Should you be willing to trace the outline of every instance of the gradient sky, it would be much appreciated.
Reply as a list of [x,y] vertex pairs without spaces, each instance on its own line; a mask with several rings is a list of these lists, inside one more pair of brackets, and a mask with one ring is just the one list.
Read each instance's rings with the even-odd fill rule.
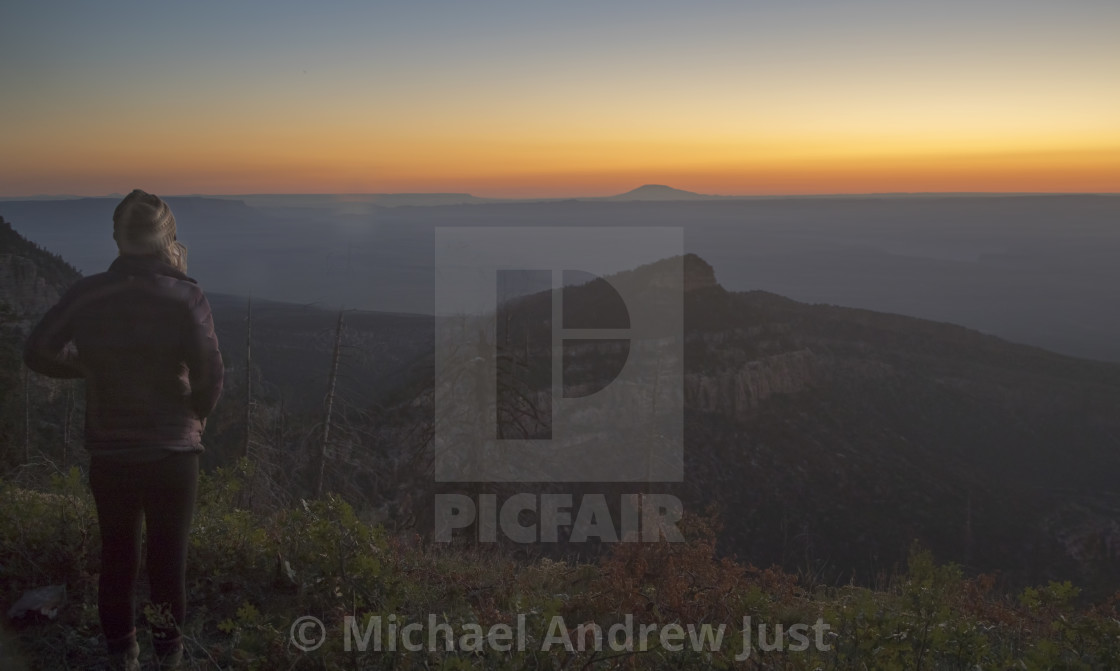
[[654,182],[707,193],[750,194],[927,191],[1120,191],[1120,2],[882,2],[474,2],[222,3],[4,2],[0,7],[0,195],[105,194],[139,187],[162,194],[464,192],[496,197],[606,195]]

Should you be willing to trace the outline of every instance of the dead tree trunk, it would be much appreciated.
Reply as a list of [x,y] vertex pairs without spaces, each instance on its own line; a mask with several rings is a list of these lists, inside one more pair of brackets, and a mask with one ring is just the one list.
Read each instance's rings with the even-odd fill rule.
[[30,372],[26,365],[23,368],[24,406],[24,463],[30,463]]
[[251,296],[247,304],[245,379],[245,436],[242,453],[242,457],[248,459],[250,450],[252,413],[252,369],[251,346],[252,318]]
[[63,426],[62,463],[64,467],[69,466],[71,437],[71,430],[72,418],[74,407],[74,384],[68,380],[65,384]]
[[322,437],[320,442],[316,461],[314,491],[314,497],[320,497],[322,493],[325,472],[326,454],[331,424],[331,417],[335,393],[341,346],[344,313],[340,309],[337,322],[334,347],[324,412]]

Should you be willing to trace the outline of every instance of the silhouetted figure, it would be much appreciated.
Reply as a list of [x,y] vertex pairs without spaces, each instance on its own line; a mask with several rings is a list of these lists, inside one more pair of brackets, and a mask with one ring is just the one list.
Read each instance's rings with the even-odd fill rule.
[[222,391],[223,366],[208,301],[196,281],[186,276],[186,248],[177,241],[175,219],[168,205],[158,197],[136,189],[121,201],[113,214],[114,236],[121,254],[106,271],[78,281],[43,318],[28,337],[24,358],[30,369],[49,376],[86,379],[85,444],[91,455],[89,481],[96,503],[102,543],[98,612],[114,669],[139,669],[135,622],[135,585],[141,558],[141,523],[147,527],[147,566],[153,602],[160,616],[151,621],[156,657],[162,669],[177,666],[183,657],[180,627],[185,617],[185,566],[189,531],[196,497],[202,430]]

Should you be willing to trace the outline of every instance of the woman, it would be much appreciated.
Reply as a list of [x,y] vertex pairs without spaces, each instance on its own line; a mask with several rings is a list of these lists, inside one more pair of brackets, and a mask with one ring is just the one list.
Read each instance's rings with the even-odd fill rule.
[[146,523],[148,573],[153,604],[162,616],[151,622],[156,658],[162,668],[172,668],[180,663],[183,649],[180,628],[185,616],[185,565],[189,530],[195,501],[202,430],[223,389],[223,366],[207,298],[194,280],[186,276],[186,248],[177,241],[175,219],[164,200],[136,189],[121,201],[113,214],[114,236],[120,252],[107,271],[80,280],[51,308],[28,337],[24,359],[29,368],[51,377],[86,378],[85,444],[91,455],[89,481],[96,504],[102,543],[98,612],[114,669],[139,669],[135,616],[135,584],[140,563],[142,521]]

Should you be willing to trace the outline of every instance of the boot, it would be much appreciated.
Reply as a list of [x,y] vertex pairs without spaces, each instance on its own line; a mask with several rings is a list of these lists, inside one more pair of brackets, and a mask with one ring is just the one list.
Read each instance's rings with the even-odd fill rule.
[[182,661],[183,655],[183,646],[181,640],[164,652],[157,651],[155,656],[156,668],[160,671],[178,669]]
[[141,667],[139,661],[139,654],[140,650],[137,642],[134,639],[129,646],[125,650],[118,652],[109,654],[109,663],[107,668],[111,671],[141,671]]

